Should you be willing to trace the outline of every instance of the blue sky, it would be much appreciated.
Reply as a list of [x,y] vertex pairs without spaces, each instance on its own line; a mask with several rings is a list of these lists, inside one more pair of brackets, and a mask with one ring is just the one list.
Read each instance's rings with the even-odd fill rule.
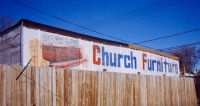
[[[96,31],[118,38],[134,43],[155,38],[174,34],[194,29],[200,28],[200,0],[141,0],[66,0],[29,0],[17,0],[17,1],[52,15],[66,20],[79,25],[85,26]],[[14,18],[16,21],[22,19],[26,19],[49,25],[89,35],[107,39],[116,41],[120,40],[115,39],[102,35],[92,32],[84,30],[72,25],[51,17],[45,15],[32,10],[9,0],[0,0],[0,8],[1,6],[0,15],[3,16],[8,16]],[[193,32],[177,36],[155,41],[140,44],[142,45],[156,49],[160,49],[198,42],[200,41],[200,31],[195,31],[197,32]],[[144,10],[141,16],[141,8],[146,9],[151,9],[154,5],[154,9],[155,10]],[[90,25],[96,23],[97,23],[100,22],[95,26]],[[105,26],[104,22],[109,22]],[[110,19],[109,21],[105,21],[106,19]],[[171,6],[165,6],[171,4]],[[114,23],[116,24],[109,24]]]

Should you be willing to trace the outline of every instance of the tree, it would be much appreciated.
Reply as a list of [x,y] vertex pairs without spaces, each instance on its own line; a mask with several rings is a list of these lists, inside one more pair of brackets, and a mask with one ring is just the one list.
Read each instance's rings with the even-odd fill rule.
[[0,16],[0,33],[7,29],[13,25],[14,21],[13,19],[7,16]]
[[195,67],[198,63],[200,60],[200,49],[197,49],[197,48],[193,46],[194,47],[184,46],[177,49],[173,50],[172,51],[171,49],[170,54],[178,57],[179,59],[180,66],[180,70],[183,72],[185,66],[185,71],[188,73],[192,73],[195,68]]

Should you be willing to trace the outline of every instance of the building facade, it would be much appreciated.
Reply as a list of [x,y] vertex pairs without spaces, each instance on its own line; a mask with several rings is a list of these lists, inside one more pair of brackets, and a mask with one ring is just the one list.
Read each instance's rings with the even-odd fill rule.
[[0,64],[9,64],[26,65],[31,60],[30,66],[50,66],[60,68],[67,68],[83,70],[97,71],[101,71],[105,70],[109,72],[129,73],[136,74],[158,75],[175,76],[179,76],[179,65],[178,58],[173,56],[156,51],[141,47],[137,46],[109,40],[94,37],[54,27],[34,22],[27,20],[20,20],[17,24],[10,28],[0,34],[0,44],[1,42],[0,51]]

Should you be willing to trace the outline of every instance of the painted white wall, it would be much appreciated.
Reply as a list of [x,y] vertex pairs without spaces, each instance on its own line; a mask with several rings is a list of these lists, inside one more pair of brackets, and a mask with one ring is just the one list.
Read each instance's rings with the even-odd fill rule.
[[[81,48],[82,52],[84,58],[88,60],[88,62],[79,65],[72,68],[73,69],[77,69],[95,71],[103,71],[103,69],[105,69],[109,72],[129,73],[136,74],[139,72],[142,74],[153,75],[161,75],[165,74],[167,76],[179,76],[180,72],[179,71],[179,63],[177,60],[173,60],[165,57],[150,53],[142,51],[137,50],[133,50],[129,48],[107,45],[85,40],[70,37],[57,34],[43,31],[41,31],[38,29],[32,29],[24,27],[23,28],[22,40],[23,50],[23,65],[26,65],[30,59],[30,50],[29,41],[35,39],[39,39],[42,43],[42,45],[55,46],[64,47],[68,47]],[[114,67],[103,65],[102,66],[102,61],[100,65],[97,65],[93,63],[93,53],[94,55],[93,48],[93,44],[99,46],[102,51],[102,47],[104,47],[105,51],[109,53],[114,53],[124,55],[122,56],[126,55],[130,56],[130,52],[132,52],[134,57],[136,57],[137,67],[136,69],[132,68],[125,68],[124,59],[124,58],[120,60],[121,66],[122,67]],[[147,59],[156,60],[160,60],[162,57],[163,62],[165,61],[172,64],[176,64],[178,72],[174,71],[170,73],[167,66],[167,70],[163,70],[163,72],[158,72],[157,70],[157,66],[158,65],[154,64],[155,70],[150,72],[147,68],[147,64],[148,62],[145,63],[145,70],[143,70],[143,60],[142,55],[144,52],[147,56]],[[101,57],[102,59],[102,52],[100,53],[96,53],[97,57]],[[130,60],[127,61],[130,62]],[[117,59],[118,61],[118,56]]]
[[22,61],[22,65],[25,65],[23,66],[27,65],[27,64],[30,60],[30,47],[31,49],[30,44],[30,40],[39,39],[39,41],[41,36],[40,35],[40,30],[38,29],[32,29],[24,27],[22,29],[22,57],[23,55]]

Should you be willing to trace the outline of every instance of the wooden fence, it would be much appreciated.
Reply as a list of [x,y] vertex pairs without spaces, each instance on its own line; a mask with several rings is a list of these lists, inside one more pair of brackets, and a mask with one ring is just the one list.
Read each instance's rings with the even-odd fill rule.
[[23,68],[23,67],[18,66],[0,65],[0,106],[148,106],[192,106],[196,105],[197,100],[196,99],[195,87],[193,78],[174,77],[156,76],[150,76],[129,74],[115,73],[103,72],[85,71],[69,70],[50,68],[40,67],[28,67],[24,72],[20,78],[16,80],[17,76],[19,75]]

